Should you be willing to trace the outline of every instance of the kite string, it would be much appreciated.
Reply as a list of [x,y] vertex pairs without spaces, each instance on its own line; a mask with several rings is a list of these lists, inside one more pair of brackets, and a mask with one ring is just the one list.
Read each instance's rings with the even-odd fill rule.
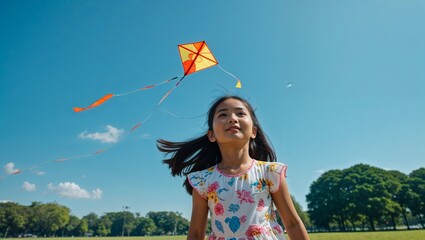
[[161,85],[169,82],[174,80],[178,78],[178,76],[171,78],[159,83],[143,87],[144,88],[140,88],[129,92],[118,94],[114,94],[114,96],[118,96],[116,97],[128,95],[136,92],[145,90]]
[[92,108],[97,107],[110,99],[115,96],[123,96],[140,91],[150,89],[155,87],[155,86],[170,82],[171,81],[176,79],[178,78],[177,76],[172,78],[156,84],[146,86],[142,88],[137,89],[126,93],[118,94],[108,94],[97,100],[93,103],[87,107],[75,107],[72,109],[76,112],[79,112],[87,110]]
[[239,78],[234,75],[223,68],[218,64],[217,66],[224,72],[236,79],[239,80]]
[[111,147],[110,145],[110,147],[104,148],[93,153],[81,155],[73,156],[75,157],[58,158],[53,160],[49,160],[23,169],[15,169],[17,170],[3,177],[0,177],[0,180],[7,178],[8,176],[15,175],[20,173],[29,171],[33,171],[41,166],[51,163],[60,163],[71,160],[85,158],[96,155],[98,155],[104,151],[105,151]]
[[[132,132],[135,130],[148,120],[157,110],[163,101],[169,96],[185,77],[187,75],[183,75],[178,82],[166,93],[156,105],[149,115],[142,121],[140,122],[130,129],[130,132]],[[174,77],[173,79],[175,79]]]
[[[176,84],[176,85],[167,92],[157,104],[155,107],[147,117],[141,122],[132,128],[129,133],[130,133],[140,126],[143,123],[150,119],[157,110],[160,105],[165,99],[179,84],[184,78],[186,76],[183,76]],[[58,163],[70,160],[89,157],[94,155],[98,155],[111,148],[113,146],[109,146],[109,147],[104,148],[97,151],[93,153],[71,157],[65,158],[61,158],[45,162],[44,164],[51,162],[54,162]],[[164,81],[153,85],[148,86],[129,92],[121,94],[116,94],[113,96],[122,96],[133,93],[139,91],[149,89],[159,85],[167,83],[178,78],[179,77],[174,77],[172,78]],[[18,173],[22,172],[22,170],[20,170],[16,173]],[[40,164],[36,166],[39,166],[43,164]]]
[[160,110],[162,111],[162,112],[167,114],[177,119],[196,119],[202,117],[206,115],[206,113],[194,116],[186,117],[182,117],[175,114],[169,110],[164,108]]

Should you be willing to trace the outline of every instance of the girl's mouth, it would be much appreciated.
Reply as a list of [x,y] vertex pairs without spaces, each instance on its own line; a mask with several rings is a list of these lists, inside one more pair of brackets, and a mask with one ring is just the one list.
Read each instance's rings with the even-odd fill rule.
[[227,127],[226,131],[239,131],[240,129],[240,128],[236,126],[232,126],[228,128]]

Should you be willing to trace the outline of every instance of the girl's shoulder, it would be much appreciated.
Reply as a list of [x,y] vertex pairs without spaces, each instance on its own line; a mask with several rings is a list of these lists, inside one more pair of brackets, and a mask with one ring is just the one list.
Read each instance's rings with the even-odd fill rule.
[[269,187],[270,192],[272,193],[277,192],[282,182],[282,178],[286,178],[286,173],[287,165],[277,162],[272,162],[256,161],[255,163],[256,169],[257,167],[256,171],[265,179],[266,183]]
[[266,169],[270,171],[273,171],[277,169],[282,169],[287,167],[287,165],[283,163],[277,162],[269,162],[258,160],[253,160],[255,161],[254,164],[257,168],[262,168]]
[[189,182],[190,185],[198,192],[200,196],[206,199],[207,195],[206,196],[208,185],[208,177],[209,177],[213,174],[215,167],[215,166],[206,169],[194,172],[187,174],[187,178]]
[[206,169],[198,171],[192,172],[187,175],[189,179],[195,177],[200,178],[204,178],[212,174],[214,171],[216,167],[217,166],[214,166],[210,167]]
[[286,177],[286,175],[287,165],[283,163],[277,162],[268,162],[257,160],[255,160],[255,164],[254,165],[258,172],[259,171],[268,174],[273,173],[271,174],[276,174],[281,175],[283,172],[283,176]]

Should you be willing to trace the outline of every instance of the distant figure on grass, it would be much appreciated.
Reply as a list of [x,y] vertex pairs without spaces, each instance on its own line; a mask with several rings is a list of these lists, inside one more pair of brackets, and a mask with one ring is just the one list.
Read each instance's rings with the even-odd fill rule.
[[193,203],[188,240],[198,240],[205,239],[208,214],[210,212],[212,232],[208,240],[252,240],[256,239],[267,240],[275,240],[286,239],[282,227],[277,223],[274,206],[276,206],[291,240],[300,239],[309,239],[306,229],[295,209],[288,190],[285,178],[286,170],[286,165],[276,162],[276,156],[261,127],[250,104],[245,100],[237,96],[226,96],[218,99],[213,103],[208,113],[208,131],[200,137],[184,142],[172,142],[161,139],[158,140],[158,149],[167,154],[171,153],[171,157],[162,161],[171,168],[172,176],[183,175],[187,176],[184,185],[188,193],[192,195]]

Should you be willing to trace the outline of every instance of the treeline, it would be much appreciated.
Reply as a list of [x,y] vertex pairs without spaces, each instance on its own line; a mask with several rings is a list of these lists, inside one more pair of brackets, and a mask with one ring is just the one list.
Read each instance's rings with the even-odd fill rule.
[[[425,168],[420,168],[407,175],[398,171],[390,171],[363,164],[359,164],[343,170],[331,170],[324,173],[315,181],[311,185],[307,198],[308,210],[303,212],[300,204],[292,197],[296,210],[309,231],[372,231],[385,229],[395,230],[400,226],[410,229],[420,227],[425,229],[424,223],[425,209]],[[17,237],[27,234],[42,236],[136,236],[163,235],[186,235],[189,227],[189,221],[182,217],[182,213],[165,211],[159,212],[150,212],[145,216],[128,211],[112,212],[99,216],[93,212],[80,218],[70,214],[70,209],[55,203],[47,203],[33,202],[30,206],[25,206],[11,202],[0,203],[0,237]],[[211,230],[209,225],[207,231]]]
[[182,217],[182,213],[165,211],[159,212],[150,212],[144,217],[139,214],[126,211],[105,213],[102,217],[94,213],[89,214],[80,218],[70,214],[70,209],[55,203],[46,203],[34,202],[29,206],[25,206],[10,202],[6,203],[0,203],[0,237],[19,237],[28,235],[47,236],[76,236],[138,236],[161,235],[182,235],[187,234],[189,226],[189,221]]
[[[8,202],[6,203],[0,203],[0,237],[21,237],[30,235],[54,237],[55,236],[63,237],[96,236],[143,236],[166,235],[187,235],[189,227],[189,221],[182,217],[182,213],[165,211],[157,212],[148,212],[144,218],[138,213],[133,213],[129,211],[113,212],[107,213],[101,216],[91,213],[80,218],[70,214],[70,209],[56,203],[46,203],[34,202],[29,206],[24,206],[17,203]],[[301,205],[291,196],[297,211],[304,222],[309,223],[309,219],[307,213],[302,211]],[[208,221],[207,232],[211,231],[210,221]]]
[[[17,203],[8,202],[6,203],[0,203],[0,237],[22,237],[31,235],[52,237],[55,236],[63,237],[96,236],[143,236],[166,235],[187,235],[189,227],[189,221],[182,217],[182,213],[165,211],[157,212],[148,212],[144,218],[138,213],[134,213],[127,211],[105,213],[102,217],[94,213],[84,216],[80,219],[75,216],[70,214],[70,209],[56,203],[46,203],[34,202],[29,206],[24,206]],[[301,205],[291,196],[297,211],[304,222],[309,223],[309,219],[307,213],[302,211]],[[207,232],[211,231],[210,221],[208,221]]]
[[370,230],[372,231],[386,229],[396,230],[398,226],[404,225],[407,229],[416,228],[425,228],[423,218],[425,214],[425,168],[420,168],[407,175],[401,172],[393,170],[388,171],[383,169],[363,164],[358,164],[346,169],[340,170],[331,170],[324,173],[315,181],[310,185],[310,191],[307,196],[308,210],[310,219],[315,229],[321,231],[343,231]]

